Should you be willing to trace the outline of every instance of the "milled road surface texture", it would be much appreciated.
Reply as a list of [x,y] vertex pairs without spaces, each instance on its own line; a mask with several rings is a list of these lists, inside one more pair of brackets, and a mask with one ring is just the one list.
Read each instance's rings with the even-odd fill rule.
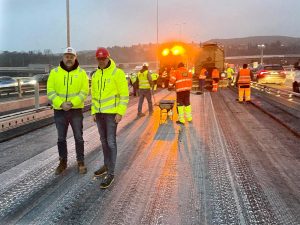
[[[19,151],[33,146],[38,153],[34,154],[13,166],[3,168],[0,177],[0,224],[119,224],[140,224],[144,225],[165,224],[226,225],[235,224],[296,225],[300,224],[300,162],[300,146],[299,139],[285,127],[251,104],[240,104],[235,101],[236,94],[230,90],[221,90],[217,93],[207,92],[203,95],[191,95],[193,111],[193,122],[184,126],[175,124],[176,114],[173,121],[168,120],[164,123],[159,124],[160,108],[156,105],[154,115],[136,119],[137,108],[136,99],[131,103],[126,115],[119,125],[117,141],[118,145],[118,153],[115,182],[107,190],[99,190],[101,179],[93,179],[93,172],[102,165],[103,160],[97,127],[91,123],[85,127],[84,135],[88,173],[84,175],[78,175],[75,161],[73,136],[68,139],[69,153],[68,169],[61,175],[55,177],[54,172],[58,162],[57,149],[55,145],[55,129],[48,126],[50,139],[40,138],[48,144],[41,145],[44,151],[36,150],[40,146],[32,144],[38,141],[33,134],[24,137],[23,144],[19,137],[16,141],[20,146]],[[154,96],[157,102],[161,99],[175,99],[175,93],[164,90]],[[5,155],[1,154],[1,165],[5,160]],[[145,101],[144,111],[148,108]],[[8,149],[4,142],[2,146]],[[12,139],[10,144],[15,145]]]

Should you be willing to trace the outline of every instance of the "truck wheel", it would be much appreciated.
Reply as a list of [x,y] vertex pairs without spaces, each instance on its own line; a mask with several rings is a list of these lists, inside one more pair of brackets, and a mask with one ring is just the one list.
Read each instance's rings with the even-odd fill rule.
[[293,92],[300,93],[299,89],[299,85],[296,81],[294,82],[293,83]]

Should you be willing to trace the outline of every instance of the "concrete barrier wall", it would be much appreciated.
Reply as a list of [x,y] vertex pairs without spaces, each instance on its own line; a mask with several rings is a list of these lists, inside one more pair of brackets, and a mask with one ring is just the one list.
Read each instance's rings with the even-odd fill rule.
[[6,131],[11,129],[16,128],[25,124],[32,123],[32,122],[41,120],[46,118],[53,117],[54,113],[54,111],[50,109],[43,111],[34,113],[34,114],[23,115],[16,118],[8,119],[4,121],[0,121],[0,130],[1,132]]
[[[4,112],[9,111],[20,109],[28,107],[33,106],[35,105],[35,101],[33,96],[32,98],[21,99],[17,100],[4,102],[0,102],[0,113]],[[48,101],[46,94],[45,96],[40,96],[39,100],[39,104],[46,104]]]

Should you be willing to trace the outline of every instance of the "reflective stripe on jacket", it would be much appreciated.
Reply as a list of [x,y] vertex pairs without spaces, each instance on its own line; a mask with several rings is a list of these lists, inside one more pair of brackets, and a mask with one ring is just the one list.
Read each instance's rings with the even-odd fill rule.
[[98,113],[107,113],[124,115],[126,111],[129,99],[128,85],[125,74],[121,69],[117,68],[113,60],[110,58],[110,66],[102,70],[98,68],[92,77],[92,88],[91,86],[92,104],[91,111],[92,115]]
[[251,73],[249,69],[242,69],[239,71],[238,84],[250,84],[251,78]]
[[151,74],[149,77],[149,74],[148,70],[145,70],[143,73],[141,72],[138,73],[139,87],[139,89],[150,89],[151,85],[150,82],[152,81],[151,76]]
[[89,92],[89,84],[88,77],[85,71],[78,66],[77,68],[69,72],[65,70],[60,66],[56,68],[51,70],[47,83],[47,97],[52,103],[54,109],[61,110],[61,104],[65,102],[71,102],[73,106],[72,107],[73,109],[84,108],[84,102]]
[[179,68],[171,73],[170,76],[170,82],[169,80],[170,85],[175,85],[176,92],[191,90],[192,86],[192,75],[186,68],[182,67]]

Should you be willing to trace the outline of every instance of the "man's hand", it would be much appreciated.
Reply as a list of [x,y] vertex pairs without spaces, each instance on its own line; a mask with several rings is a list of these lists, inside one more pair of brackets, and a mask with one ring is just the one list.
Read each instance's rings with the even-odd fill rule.
[[172,91],[172,86],[168,86],[168,91]]
[[65,111],[67,111],[71,109],[73,105],[72,104],[71,102],[64,102],[63,104],[62,102],[61,108]]
[[122,117],[122,115],[118,114],[116,114],[115,118],[115,122],[118,123],[121,121]]
[[95,123],[96,121],[96,115],[92,115],[92,118]]

